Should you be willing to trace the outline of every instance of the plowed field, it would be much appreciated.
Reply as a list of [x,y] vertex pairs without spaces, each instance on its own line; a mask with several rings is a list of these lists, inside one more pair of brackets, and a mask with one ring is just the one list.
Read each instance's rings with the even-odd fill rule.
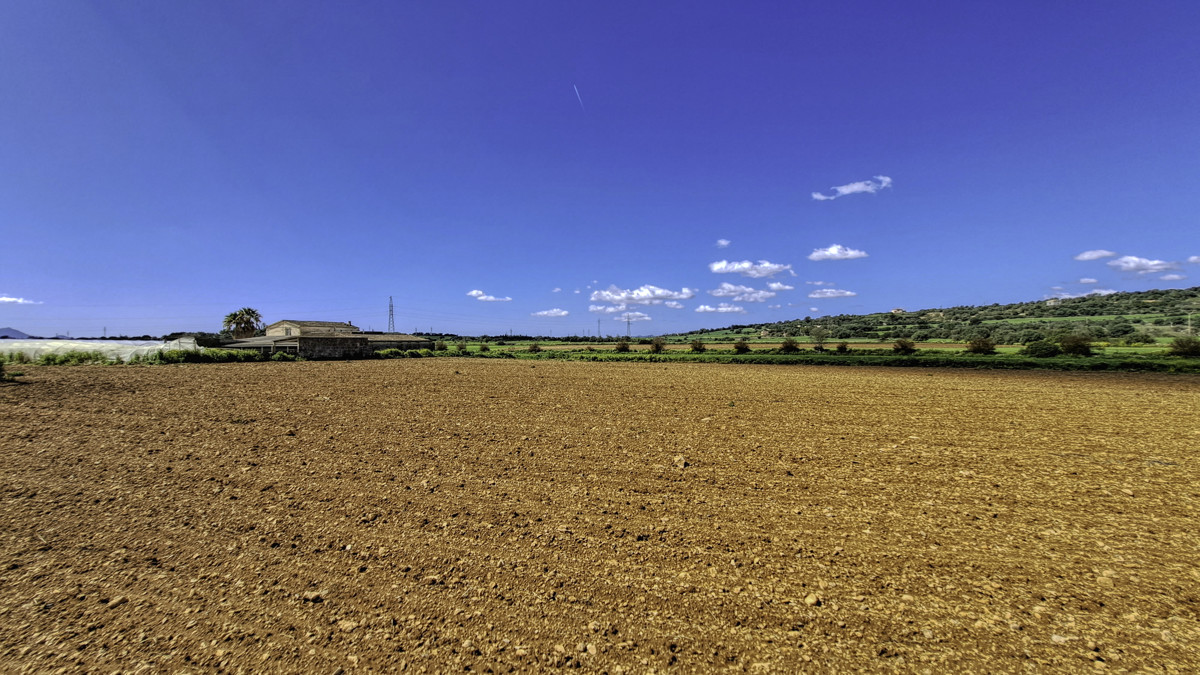
[[612,673],[672,670],[993,672],[1089,670],[1195,672],[1200,669],[1200,422],[1200,377],[666,364],[572,363],[438,358],[413,360],[128,367],[23,367],[25,384],[0,386],[0,664],[8,672],[94,671],[201,672],[533,671],[565,666]]

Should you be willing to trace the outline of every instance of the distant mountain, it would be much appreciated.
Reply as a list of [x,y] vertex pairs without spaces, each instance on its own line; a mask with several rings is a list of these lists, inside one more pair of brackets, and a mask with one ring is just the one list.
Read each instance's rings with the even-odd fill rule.
[[3,328],[0,328],[0,338],[17,339],[27,339],[31,336],[20,331],[10,327]]

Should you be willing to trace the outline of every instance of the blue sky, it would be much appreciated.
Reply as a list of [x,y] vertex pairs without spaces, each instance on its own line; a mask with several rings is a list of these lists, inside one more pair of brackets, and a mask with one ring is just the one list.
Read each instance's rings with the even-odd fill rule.
[[386,2],[86,2],[19,0],[0,4],[0,323],[34,334],[109,335],[217,329],[224,314],[248,305],[267,319],[349,320],[364,328],[385,329],[389,295],[395,299],[397,329],[464,333],[604,334],[659,333],[834,314],[1012,302],[1098,291],[1191,287],[1200,274],[1200,3],[1192,2]]

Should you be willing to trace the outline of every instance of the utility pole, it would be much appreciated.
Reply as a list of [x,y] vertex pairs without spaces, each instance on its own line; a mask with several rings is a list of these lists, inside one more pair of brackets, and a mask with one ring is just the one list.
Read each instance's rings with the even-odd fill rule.
[[601,319],[597,318],[597,339],[599,340],[601,337]]
[[631,337],[631,318],[627,315],[626,319],[627,323],[627,338]]
[[388,321],[388,333],[395,333],[394,314],[394,308],[393,303],[392,296],[389,296]]

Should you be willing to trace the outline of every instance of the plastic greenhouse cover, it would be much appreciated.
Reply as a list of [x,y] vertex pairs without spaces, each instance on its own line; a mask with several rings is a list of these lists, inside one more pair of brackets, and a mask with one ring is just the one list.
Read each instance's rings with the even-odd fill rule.
[[156,341],[123,341],[47,339],[41,340],[0,340],[0,353],[12,353],[21,352],[31,359],[35,360],[45,354],[60,354],[68,352],[98,352],[110,359],[119,359],[126,361],[135,356],[142,356],[165,350],[198,350],[197,346],[194,338],[182,338],[166,342]]

